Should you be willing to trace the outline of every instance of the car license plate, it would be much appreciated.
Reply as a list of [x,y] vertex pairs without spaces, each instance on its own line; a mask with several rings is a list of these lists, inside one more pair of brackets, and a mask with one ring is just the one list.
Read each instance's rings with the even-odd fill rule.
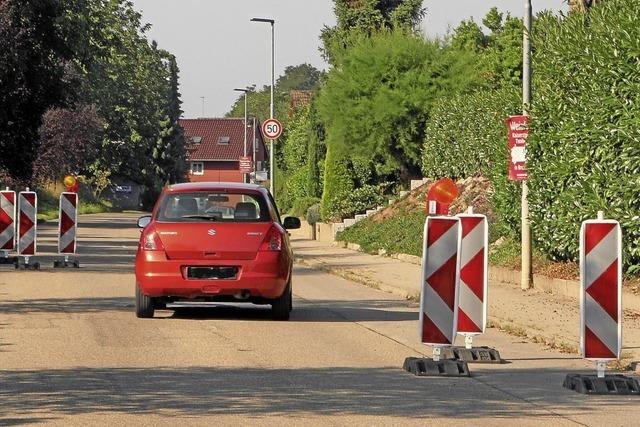
[[188,279],[209,280],[232,280],[236,278],[238,269],[237,267],[229,266],[215,266],[209,267],[195,266],[187,267],[186,275]]

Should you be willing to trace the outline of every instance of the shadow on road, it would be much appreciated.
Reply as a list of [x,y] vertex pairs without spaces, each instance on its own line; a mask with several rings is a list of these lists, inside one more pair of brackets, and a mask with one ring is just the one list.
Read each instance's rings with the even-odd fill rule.
[[28,416],[45,413],[50,416],[83,414],[92,412],[153,413],[170,410],[180,415],[216,415],[242,414],[247,416],[308,414],[327,415],[363,415],[420,418],[435,417],[452,417],[471,420],[485,417],[516,418],[523,416],[534,417],[541,421],[556,415],[546,408],[551,404],[555,413],[560,408],[570,415],[584,414],[598,409],[599,402],[605,402],[608,407],[629,406],[629,399],[586,398],[561,387],[562,379],[567,372],[547,369],[501,371],[500,375],[516,375],[522,378],[537,376],[557,383],[557,387],[550,394],[549,385],[540,382],[529,384],[518,383],[520,388],[526,387],[526,401],[477,379],[416,378],[398,368],[350,368],[346,367],[286,369],[192,367],[188,368],[86,368],[55,370],[0,371],[0,413],[7,417],[17,414]]
[[[354,322],[377,321],[417,321],[419,315],[414,311],[409,311],[396,301],[380,300],[353,301],[335,300],[329,300],[297,301],[294,296],[294,309],[291,314],[290,322]],[[203,320],[211,320],[215,319],[228,320],[272,320],[271,316],[270,305],[228,304],[213,304],[207,305],[203,304],[196,307],[192,306],[170,306],[168,310],[174,310],[172,318]],[[403,307],[405,311],[400,311]]]
[[118,297],[102,298],[98,297],[84,298],[58,298],[18,300],[0,301],[0,313],[7,314],[48,313],[86,313],[106,311],[132,311],[134,306],[134,299],[132,295],[131,297]]

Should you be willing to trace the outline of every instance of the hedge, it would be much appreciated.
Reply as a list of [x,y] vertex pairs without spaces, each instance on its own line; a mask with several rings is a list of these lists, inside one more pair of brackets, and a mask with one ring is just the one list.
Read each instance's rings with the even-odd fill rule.
[[598,3],[585,14],[574,13],[563,19],[547,15],[540,18],[535,28],[534,43],[539,47],[534,58],[535,78],[532,132],[529,144],[530,199],[533,234],[536,244],[556,259],[573,259],[577,258],[579,225],[583,219],[595,217],[598,210],[604,210],[606,217],[620,221],[623,229],[627,272],[640,272],[640,24],[640,2],[633,0],[609,0]]

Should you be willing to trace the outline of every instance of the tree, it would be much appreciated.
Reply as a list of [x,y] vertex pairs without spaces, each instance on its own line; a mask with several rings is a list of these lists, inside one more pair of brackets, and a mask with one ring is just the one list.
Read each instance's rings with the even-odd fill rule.
[[39,138],[37,151],[38,155],[33,167],[35,179],[40,182],[57,180],[67,174],[86,174],[87,166],[92,163],[97,155],[104,125],[102,120],[97,113],[94,107],[86,105],[82,105],[72,109],[52,108],[45,113],[42,120],[42,124],[39,129]]
[[23,1],[19,0],[0,0],[0,154],[0,167],[15,178],[27,181],[32,177],[32,165],[37,155],[38,130],[43,112],[52,107],[62,107],[72,104],[72,89],[76,83],[70,60],[73,54],[65,41],[73,36],[65,31],[69,28],[64,25],[65,13],[64,2],[60,0]]
[[[274,90],[274,115],[282,120],[286,120],[286,116],[289,106],[289,95],[292,90],[312,90],[318,87],[322,72],[309,64],[304,63],[296,66],[287,66],[283,74],[277,78]],[[247,87],[252,91],[248,98],[248,110],[251,115],[255,115],[260,121],[269,118],[270,110],[270,86],[265,86],[260,90],[256,90],[255,86]],[[244,117],[244,95],[239,95],[232,106],[226,117]]]
[[333,27],[325,26],[321,32],[322,47],[321,51],[325,59],[334,66],[339,62],[339,56],[351,46],[354,36],[363,35],[368,36],[382,29],[399,29],[407,31],[416,30],[426,11],[422,6],[422,0],[363,0],[359,1],[345,0],[334,0],[334,11],[338,23]]
[[331,69],[318,100],[318,113],[325,126],[327,141],[334,157],[345,155],[370,159],[375,166],[375,175],[383,180],[400,178],[405,180],[419,172],[420,154],[425,124],[432,105],[439,96],[465,90],[475,84],[474,58],[463,52],[450,53],[442,50],[440,45],[400,31],[393,31],[360,38],[343,57],[341,66]]

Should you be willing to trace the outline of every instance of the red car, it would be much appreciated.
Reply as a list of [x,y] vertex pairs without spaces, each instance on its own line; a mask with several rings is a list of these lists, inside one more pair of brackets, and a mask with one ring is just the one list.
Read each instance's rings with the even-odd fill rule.
[[292,287],[291,282],[293,255],[286,229],[300,228],[299,218],[288,217],[282,222],[273,198],[265,188],[251,184],[229,183],[185,183],[165,187],[154,208],[152,215],[142,217],[137,221],[142,230],[135,262],[136,286],[136,316],[141,317],[153,317],[155,310],[179,300],[246,302],[257,304],[271,304],[273,319],[287,320],[292,309]]

